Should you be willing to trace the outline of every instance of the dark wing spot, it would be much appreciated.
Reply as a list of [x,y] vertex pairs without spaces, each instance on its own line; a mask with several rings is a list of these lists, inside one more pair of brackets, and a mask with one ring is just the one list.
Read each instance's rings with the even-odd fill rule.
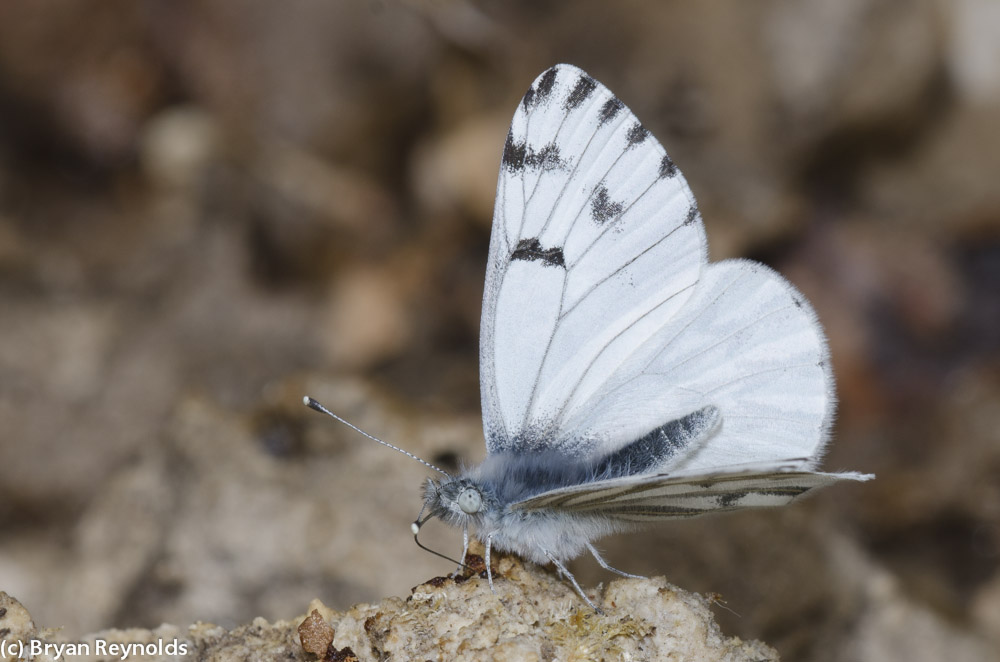
[[591,207],[592,217],[598,224],[602,224],[620,215],[624,208],[622,203],[613,201],[610,198],[607,187],[601,185],[596,191],[591,202]]
[[699,212],[696,205],[692,205],[689,210],[686,218],[683,225],[688,226],[695,222],[699,217]]
[[599,126],[602,126],[614,118],[624,107],[624,103],[616,97],[612,97],[605,102],[602,107],[599,114]]
[[515,143],[511,132],[509,132],[504,146],[502,158],[502,167],[511,172],[516,172],[524,169],[527,152],[527,148],[524,142]]
[[659,178],[672,178],[677,174],[678,170],[676,166],[668,155],[664,155],[661,161],[659,171]]
[[555,67],[549,69],[541,76],[536,89],[536,96],[535,103],[541,103],[549,96],[554,86],[558,72]]
[[743,498],[748,495],[748,491],[737,491],[719,495],[716,500],[719,508],[728,508],[733,506]]
[[564,163],[560,156],[560,151],[558,146],[554,142],[546,145],[536,152],[533,147],[528,147],[524,162],[528,167],[540,169],[544,171],[550,171],[562,167]]
[[646,140],[646,139],[651,133],[637,121],[629,130],[628,135],[628,147],[632,147]]
[[596,83],[594,79],[584,73],[578,80],[573,89],[567,97],[564,103],[564,109],[569,110],[574,109],[590,96],[596,87]]
[[803,300],[798,296],[794,296],[792,297],[794,305],[798,308],[802,308],[804,304]]
[[532,87],[530,87],[522,98],[522,104],[525,110],[530,109],[533,104],[535,95],[535,89]]
[[565,267],[564,256],[561,248],[557,247],[546,249],[542,249],[539,240],[535,237],[530,239],[521,239],[511,255],[511,260],[539,261],[548,266],[554,266]]

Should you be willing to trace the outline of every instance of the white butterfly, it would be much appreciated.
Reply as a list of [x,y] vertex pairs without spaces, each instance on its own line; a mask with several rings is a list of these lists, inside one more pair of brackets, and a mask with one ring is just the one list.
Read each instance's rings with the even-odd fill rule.
[[482,410],[488,455],[481,466],[425,484],[424,499],[428,515],[414,529],[433,516],[464,529],[466,548],[470,528],[485,545],[487,566],[492,548],[509,551],[541,564],[552,562],[595,610],[564,564],[588,549],[604,568],[630,576],[607,565],[591,544],[596,538],[646,522],[743,508],[785,505],[811,489],[843,480],[869,480],[871,474],[814,472],[826,442],[836,402],[824,335],[808,302],[782,277],[762,264],[740,259],[708,264],[705,232],[692,192],[666,152],[619,99],[579,68],[559,64],[537,77],[517,108],[503,150],[485,286],[480,349]]

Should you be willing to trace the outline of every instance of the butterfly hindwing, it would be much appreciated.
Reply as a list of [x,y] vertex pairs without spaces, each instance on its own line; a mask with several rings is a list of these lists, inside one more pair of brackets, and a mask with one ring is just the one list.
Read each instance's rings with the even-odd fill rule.
[[610,447],[631,440],[561,435],[568,422],[626,359],[679,311],[692,293],[705,264],[706,241],[694,198],[682,176],[656,140],[609,90],[576,67],[558,64],[535,80],[517,109],[503,150],[486,281],[481,337],[481,389],[488,452],[562,449],[567,452],[589,452],[596,443]]
[[773,507],[786,505],[813,489],[829,485],[840,480],[867,480],[870,476],[853,473],[834,474],[775,469],[699,475],[668,476],[660,475],[602,481],[550,491],[512,505],[512,511],[543,511],[602,517],[623,522],[639,522],[693,517],[704,514],[746,508]]
[[722,422],[715,434],[670,468],[707,474],[718,467],[749,462],[779,462],[788,457],[809,458],[801,468],[813,469],[827,440],[835,402],[832,374],[822,331],[808,302],[783,278],[764,265],[746,260],[728,260],[707,265],[694,293],[680,313],[666,323],[612,372],[593,396],[563,428],[568,436],[624,436],[635,438],[667,420],[675,420],[710,403],[720,410]]

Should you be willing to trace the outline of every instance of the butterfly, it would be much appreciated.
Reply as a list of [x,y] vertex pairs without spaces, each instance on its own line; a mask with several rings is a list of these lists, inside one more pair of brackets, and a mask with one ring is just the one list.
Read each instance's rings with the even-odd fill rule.
[[424,509],[413,526],[415,536],[425,521],[435,517],[462,529],[466,555],[471,530],[483,544],[491,590],[490,551],[512,552],[538,564],[552,563],[589,606],[600,612],[564,565],[587,551],[607,570],[634,577],[607,564],[593,545],[593,540],[647,523],[744,508],[782,506],[813,490],[842,480],[865,481],[874,476],[857,473],[824,473],[815,470],[828,438],[835,407],[834,384],[825,337],[809,302],[779,274],[760,263],[739,259],[708,263],[705,232],[696,201],[681,172],[654,137],[613,93],[579,68],[561,63],[537,77],[517,107],[502,152],[481,317],[480,376],[486,459],[474,468],[428,480],[423,490]]

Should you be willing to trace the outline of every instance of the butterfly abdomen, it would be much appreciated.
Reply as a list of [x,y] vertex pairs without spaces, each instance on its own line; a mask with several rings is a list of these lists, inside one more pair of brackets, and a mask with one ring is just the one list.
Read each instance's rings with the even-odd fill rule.
[[488,456],[484,463],[472,471],[469,476],[502,504],[509,505],[552,490],[586,484],[593,482],[666,470],[673,458],[693,452],[721,423],[721,414],[715,406],[707,406],[688,415],[655,428],[647,434],[606,455],[596,457],[584,454],[555,451],[518,451],[495,453]]
[[600,459],[594,466],[593,472],[595,479],[599,480],[638,475],[659,471],[666,471],[674,460],[695,452],[701,444],[711,436],[721,423],[722,418],[718,407],[710,405],[653,429],[647,434]]
[[481,539],[488,535],[492,537],[492,546],[499,550],[511,552],[538,564],[546,564],[551,560],[549,555],[561,561],[567,561],[577,557],[587,550],[588,543],[608,535],[634,528],[634,524],[597,515],[587,514],[580,515],[554,511],[508,511],[500,514],[494,519],[487,518],[477,533]]
[[548,491],[606,480],[667,470],[672,460],[694,452],[721,424],[721,415],[718,408],[710,405],[658,427],[641,437],[610,453],[595,457],[584,454],[555,451],[529,451],[519,450],[490,454],[482,465],[470,472],[470,477],[505,506],[524,500]]

